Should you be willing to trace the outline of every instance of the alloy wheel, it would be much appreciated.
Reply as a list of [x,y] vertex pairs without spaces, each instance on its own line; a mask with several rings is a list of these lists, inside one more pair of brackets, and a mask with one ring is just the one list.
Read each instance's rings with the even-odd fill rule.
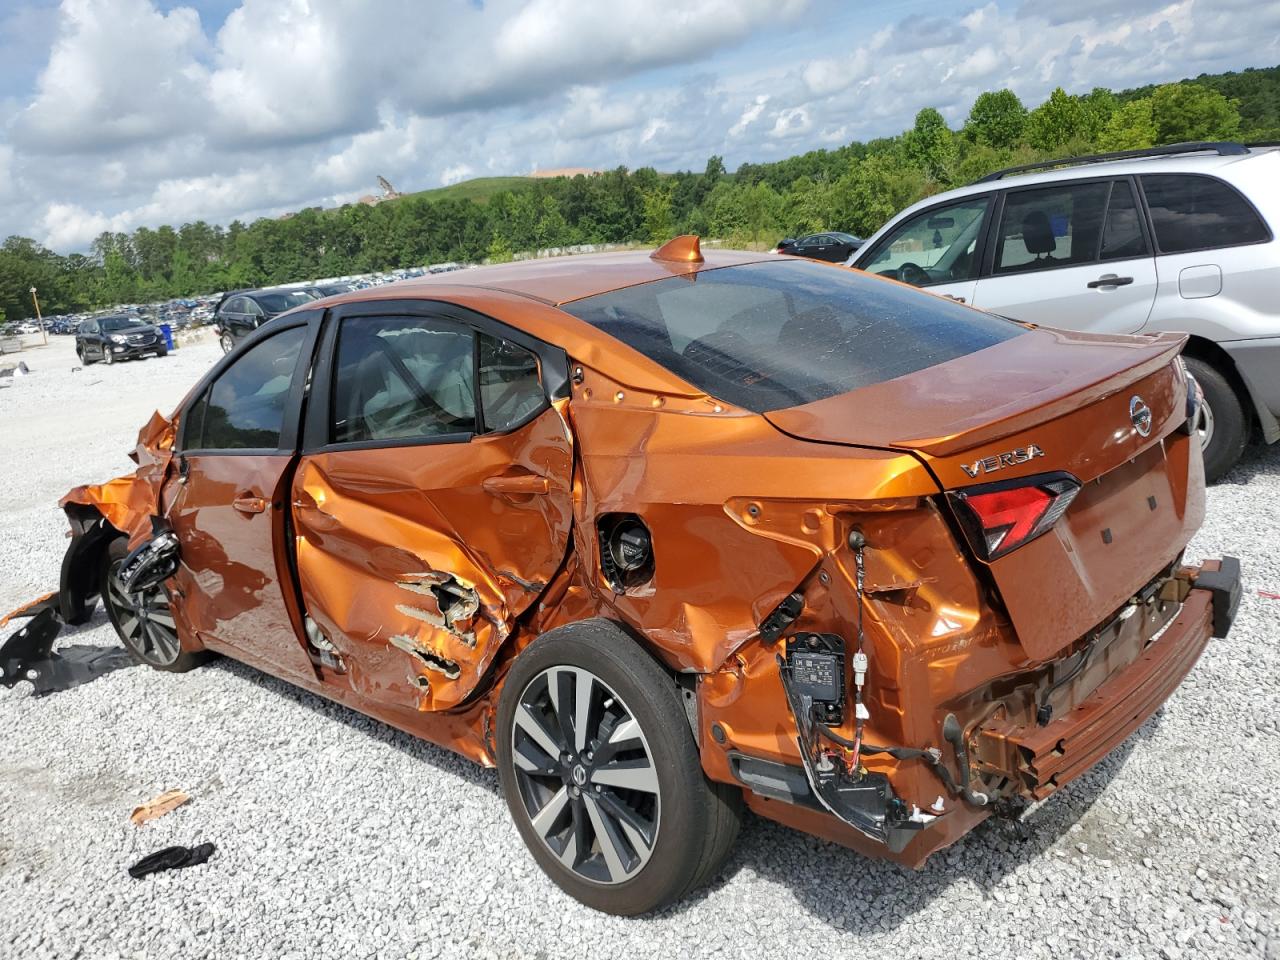
[[114,362],[114,358],[112,350],[104,346],[102,351],[104,362],[108,365],[112,365]]
[[175,663],[182,652],[167,594],[161,584],[135,595],[126,592],[119,576],[121,561],[115,561],[110,568],[104,600],[110,618],[125,643],[142,660],[156,666],[170,666]]
[[523,808],[539,838],[566,869],[589,881],[602,884],[618,884],[635,876],[648,863],[657,839],[661,798],[658,774],[641,725],[619,696],[594,674],[580,667],[561,665],[543,670],[527,684],[516,706],[511,730],[512,760]]
[[234,346],[234,342],[229,334],[223,334],[220,338],[220,344],[224,354],[229,354],[232,350]]

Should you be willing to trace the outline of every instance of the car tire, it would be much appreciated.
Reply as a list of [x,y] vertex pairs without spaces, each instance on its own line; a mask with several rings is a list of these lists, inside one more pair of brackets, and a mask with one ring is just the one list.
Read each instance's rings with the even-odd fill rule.
[[[640,915],[679,899],[714,876],[731,849],[741,822],[741,790],[706,779],[681,696],[674,680],[617,625],[601,618],[559,627],[538,639],[517,657],[505,681],[499,701],[496,733],[499,774],[506,801],[520,834],[542,870],[569,895],[595,909],[622,916]],[[555,704],[568,698],[575,705],[562,713]],[[580,696],[590,704],[584,714],[576,709]],[[547,747],[563,750],[553,757]],[[588,729],[579,737],[579,723]]]
[[115,361],[113,352],[110,348],[103,347],[103,360],[105,364],[112,365]]
[[234,341],[229,333],[224,333],[220,336],[219,341],[224,355],[230,353],[234,348]]
[[77,347],[76,352],[81,362],[82,366],[92,365],[95,361],[88,359],[84,350],[82,347]]
[[155,353],[156,358],[162,358],[167,356],[168,350],[164,347],[160,347]]
[[167,590],[161,585],[137,595],[126,594],[117,576],[119,566],[128,553],[127,538],[121,536],[112,541],[105,552],[105,562],[101,573],[100,594],[109,619],[124,647],[135,662],[165,672],[180,673],[189,671],[211,659],[214,654],[203,650],[191,651],[183,650],[173,621]]
[[1249,421],[1244,405],[1236,391],[1228,380],[1217,368],[1198,358],[1184,357],[1187,369],[1200,385],[1204,398],[1204,406],[1197,432],[1203,445],[1203,450],[1206,482],[1213,483],[1222,478],[1241,458],[1249,437]]

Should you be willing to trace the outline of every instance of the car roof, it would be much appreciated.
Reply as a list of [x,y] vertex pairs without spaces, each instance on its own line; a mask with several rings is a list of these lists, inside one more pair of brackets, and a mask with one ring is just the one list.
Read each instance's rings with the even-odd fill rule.
[[[621,288],[675,276],[689,276],[698,272],[760,261],[782,259],[773,254],[720,250],[704,250],[702,263],[658,261],[651,258],[648,250],[532,259],[402,280],[379,288],[381,299],[389,290],[406,299],[431,298],[437,294],[437,288],[471,288],[509,293],[551,305],[559,305]],[[370,299],[371,290],[358,290],[328,298],[322,302],[327,306]]]

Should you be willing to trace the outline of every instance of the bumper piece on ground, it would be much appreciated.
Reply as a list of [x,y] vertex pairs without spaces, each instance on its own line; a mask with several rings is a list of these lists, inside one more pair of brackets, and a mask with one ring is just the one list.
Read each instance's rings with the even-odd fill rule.
[[1212,595],[1213,622],[1213,638],[1225,638],[1235,618],[1242,597],[1241,570],[1239,559],[1229,556],[1223,556],[1217,570],[1206,567],[1195,577],[1194,588],[1209,591]]
[[54,652],[53,643],[64,625],[58,609],[58,598],[56,594],[18,612],[16,616],[30,616],[30,621],[0,646],[0,685],[11,688],[23,681],[31,683],[37,697],[74,688],[108,672],[132,665],[133,661],[123,648],[86,645],[73,645]]

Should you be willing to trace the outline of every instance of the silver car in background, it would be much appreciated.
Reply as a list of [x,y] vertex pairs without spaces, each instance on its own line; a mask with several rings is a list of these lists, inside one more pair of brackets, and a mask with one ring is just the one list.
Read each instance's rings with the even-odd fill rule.
[[989,311],[1046,326],[1109,333],[1189,332],[1184,360],[1206,395],[1201,426],[1207,479],[1216,481],[1236,463],[1253,431],[1268,443],[1280,441],[1280,150],[1275,145],[1192,143],[1055,161],[998,171],[969,186],[930,197],[892,218],[850,258],[847,265],[894,278]]

